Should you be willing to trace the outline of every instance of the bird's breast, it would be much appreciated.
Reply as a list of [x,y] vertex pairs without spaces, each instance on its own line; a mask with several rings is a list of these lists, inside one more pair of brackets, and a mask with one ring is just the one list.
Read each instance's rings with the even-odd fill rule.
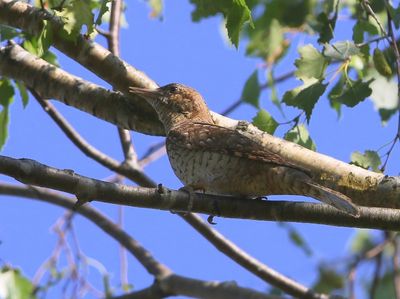
[[192,186],[195,190],[202,190],[207,193],[231,195],[249,197],[253,197],[271,194],[276,194],[281,192],[281,186],[284,184],[286,167],[282,167],[260,161],[256,161],[238,157],[221,152],[192,149],[189,146],[167,141],[167,151],[170,163],[177,177],[186,185]]

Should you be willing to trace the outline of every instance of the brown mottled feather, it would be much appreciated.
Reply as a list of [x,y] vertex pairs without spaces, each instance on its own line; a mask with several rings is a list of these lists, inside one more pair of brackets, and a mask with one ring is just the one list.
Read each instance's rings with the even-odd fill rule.
[[276,153],[271,151],[235,130],[213,124],[196,122],[191,123],[185,123],[174,129],[170,130],[167,141],[175,144],[175,146],[181,146],[187,149],[212,152],[224,153],[241,158],[252,160],[293,168],[304,172],[308,175],[308,171],[297,166],[289,162]]

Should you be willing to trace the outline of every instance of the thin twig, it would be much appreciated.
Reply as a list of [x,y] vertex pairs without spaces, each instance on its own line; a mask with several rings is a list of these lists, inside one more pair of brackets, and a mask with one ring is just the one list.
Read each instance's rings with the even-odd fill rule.
[[[234,102],[224,110],[219,114],[221,114],[225,116],[229,115],[231,113],[235,110],[242,104],[243,104],[243,100],[244,99],[240,98]],[[275,84],[276,83],[279,83],[284,81],[294,76],[294,71],[291,71],[278,77],[273,80]],[[270,88],[270,82],[263,83],[265,84],[260,85],[260,90],[262,90]]]
[[[108,43],[108,47],[111,53],[118,57],[120,54],[120,49],[119,45],[120,41],[119,37],[120,31],[120,23],[122,7],[122,0],[113,0],[111,3],[111,7],[109,29],[109,35],[106,36]],[[120,141],[124,155],[124,164],[128,165],[131,168],[141,171],[141,169],[138,163],[137,155],[134,149],[131,135],[129,131],[122,128],[118,127],[118,132]],[[128,263],[126,251],[124,246],[120,245],[119,249],[120,261],[120,271],[121,285],[124,286],[129,284],[128,279]],[[124,207],[119,205],[118,210],[118,223],[119,227],[123,228],[123,219]]]
[[278,288],[295,297],[314,299],[321,298],[327,298],[327,296],[315,293],[310,289],[270,268],[245,252],[240,248],[208,225],[203,222],[200,217],[194,214],[190,214],[182,215],[181,217],[200,233],[204,237],[221,252],[246,269],[264,281]]
[[349,299],[355,299],[355,284],[356,274],[358,263],[358,261],[351,265],[348,275],[348,283],[349,295]]
[[375,20],[379,27],[381,31],[382,35],[386,36],[387,35],[386,31],[381,23],[379,19],[374,12],[370,5],[368,0],[362,0],[361,3],[361,4],[364,8],[365,12],[366,10],[367,15],[369,15]]
[[151,152],[149,150],[139,161],[139,166],[142,168],[146,167],[149,163],[153,162],[160,158],[166,154],[166,151],[165,142],[162,142],[161,146],[155,150]]
[[[122,0],[113,0],[111,3],[111,7],[109,29],[109,35],[106,36],[109,50],[113,54],[118,57],[120,53],[120,49],[119,45],[120,41],[119,39],[120,29],[120,22],[122,7]],[[132,139],[129,131],[118,127],[119,136],[125,159],[124,163],[130,164],[134,168],[138,168],[137,157],[132,144]]]
[[[119,247],[120,265],[120,277],[122,288],[123,288],[128,285],[129,285],[128,276],[128,263],[126,251],[124,246],[120,245]],[[118,210],[118,221],[117,223],[120,228],[124,228],[124,207],[119,205]]]
[[[393,50],[394,56],[395,54],[397,80],[398,90],[397,94],[398,96],[397,102],[398,118],[397,130],[396,135],[391,146],[389,150],[386,154],[386,158],[381,168],[383,172],[385,170],[388,160],[393,149],[400,137],[400,55],[393,29],[392,20],[389,8],[389,3],[385,0],[386,9],[388,21],[388,33],[384,34],[388,36],[388,40]],[[372,15],[375,15],[370,7],[368,8],[372,11]]]
[[379,282],[381,269],[382,265],[382,252],[378,252],[380,253],[376,255],[375,260],[375,268],[373,278],[371,283],[370,292],[370,299],[374,299],[375,297],[376,290],[378,286]]
[[392,245],[393,243],[393,248],[394,250],[392,259],[393,269],[393,281],[395,293],[395,297],[396,299],[400,299],[400,260],[399,262],[400,256],[399,241],[397,235],[393,240]]
[[29,90],[44,110],[53,120],[66,135],[82,152],[102,165],[122,175],[143,186],[153,186],[156,184],[141,171],[139,171],[130,167],[126,164],[122,164],[108,156],[89,144],[68,122],[56,109],[50,102],[43,100],[35,90],[28,88]]

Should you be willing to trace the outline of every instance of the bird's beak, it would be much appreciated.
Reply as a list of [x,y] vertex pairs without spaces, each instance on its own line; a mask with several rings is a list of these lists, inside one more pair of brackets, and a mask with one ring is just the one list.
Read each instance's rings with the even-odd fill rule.
[[154,100],[158,99],[161,95],[161,92],[157,89],[150,89],[135,87],[129,87],[129,92],[133,94],[141,97],[145,99],[146,100]]

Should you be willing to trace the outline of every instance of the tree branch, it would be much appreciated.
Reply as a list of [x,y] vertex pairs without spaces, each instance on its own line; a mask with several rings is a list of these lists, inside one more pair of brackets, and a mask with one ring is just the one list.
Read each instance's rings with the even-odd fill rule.
[[221,234],[209,226],[198,224],[204,222],[196,214],[188,214],[181,217],[186,221],[202,235],[221,252],[252,273],[266,282],[282,290],[292,296],[300,298],[308,299],[326,298],[326,296],[316,293],[295,281],[281,274],[249,255],[236,245]]
[[[156,277],[163,277],[170,274],[171,270],[159,262],[137,241],[130,236],[109,219],[94,208],[89,205],[86,205],[79,208],[77,212],[89,220],[121,244],[145,267],[148,272]],[[9,195],[40,200],[72,210],[75,204],[75,201],[63,195],[48,191],[42,188],[27,186],[17,186],[0,182],[0,193],[4,195]]]
[[156,184],[141,171],[134,169],[126,164],[122,164],[97,149],[88,143],[68,122],[57,110],[51,103],[42,99],[34,90],[30,88],[30,91],[44,110],[53,120],[71,141],[86,155],[106,167],[126,177],[142,186],[148,187],[152,187]]
[[156,116],[152,115],[152,110],[145,110],[138,104],[141,100],[135,97],[127,97],[118,92],[111,91],[72,75],[53,65],[29,53],[19,46],[14,44],[0,49],[0,74],[23,82],[36,91],[44,98],[53,98],[75,108],[122,127],[148,134],[163,135],[164,131],[163,126]]
[[[7,0],[0,0],[0,23],[23,30],[37,36],[41,31],[43,27],[43,20],[47,20],[51,25],[53,29],[53,46],[110,84],[118,90],[128,94],[129,87],[134,86],[153,89],[159,86],[143,73],[111,53],[100,45],[82,36],[75,41],[65,41],[58,32],[63,25],[61,20],[49,12],[35,8],[23,1]],[[146,112],[146,116],[156,125],[158,120],[157,115],[153,108],[145,101],[132,97],[132,100],[141,111]],[[234,126],[235,121],[215,113],[212,113],[217,123]],[[155,126],[150,134],[156,135],[161,134],[159,130],[162,126]]]
[[[268,295],[250,289],[237,286],[236,283],[211,282],[193,279],[174,274],[164,265],[155,260],[151,253],[114,223],[91,206],[87,205],[80,207],[77,212],[88,219],[121,244],[133,255],[134,255],[150,274],[154,275],[156,279],[156,286],[151,287],[142,291],[113,298],[143,298],[136,295],[149,292],[155,296],[147,298],[164,298],[172,294],[185,295],[197,298],[238,298],[283,299],[282,297]],[[60,206],[72,210],[75,205],[73,200],[65,196],[51,192],[41,188],[16,186],[4,183],[0,183],[0,194],[3,194],[40,200]]]
[[[161,187],[155,189],[129,186],[120,184],[115,184],[85,177],[76,174],[71,170],[62,170],[46,166],[35,161],[27,159],[15,159],[0,155],[0,173],[10,176],[26,184],[46,187],[76,195],[82,202],[93,200],[116,204],[164,210],[181,211],[186,211],[189,203],[189,195],[183,191],[176,191]],[[387,230],[400,230],[400,211],[393,209],[360,207],[360,217],[356,218],[343,213],[332,207],[322,204],[282,201],[245,200],[236,198],[203,194],[195,194],[199,199],[194,201],[192,211],[212,215],[230,218],[250,219],[255,220],[305,222],[349,227],[372,228]]]

